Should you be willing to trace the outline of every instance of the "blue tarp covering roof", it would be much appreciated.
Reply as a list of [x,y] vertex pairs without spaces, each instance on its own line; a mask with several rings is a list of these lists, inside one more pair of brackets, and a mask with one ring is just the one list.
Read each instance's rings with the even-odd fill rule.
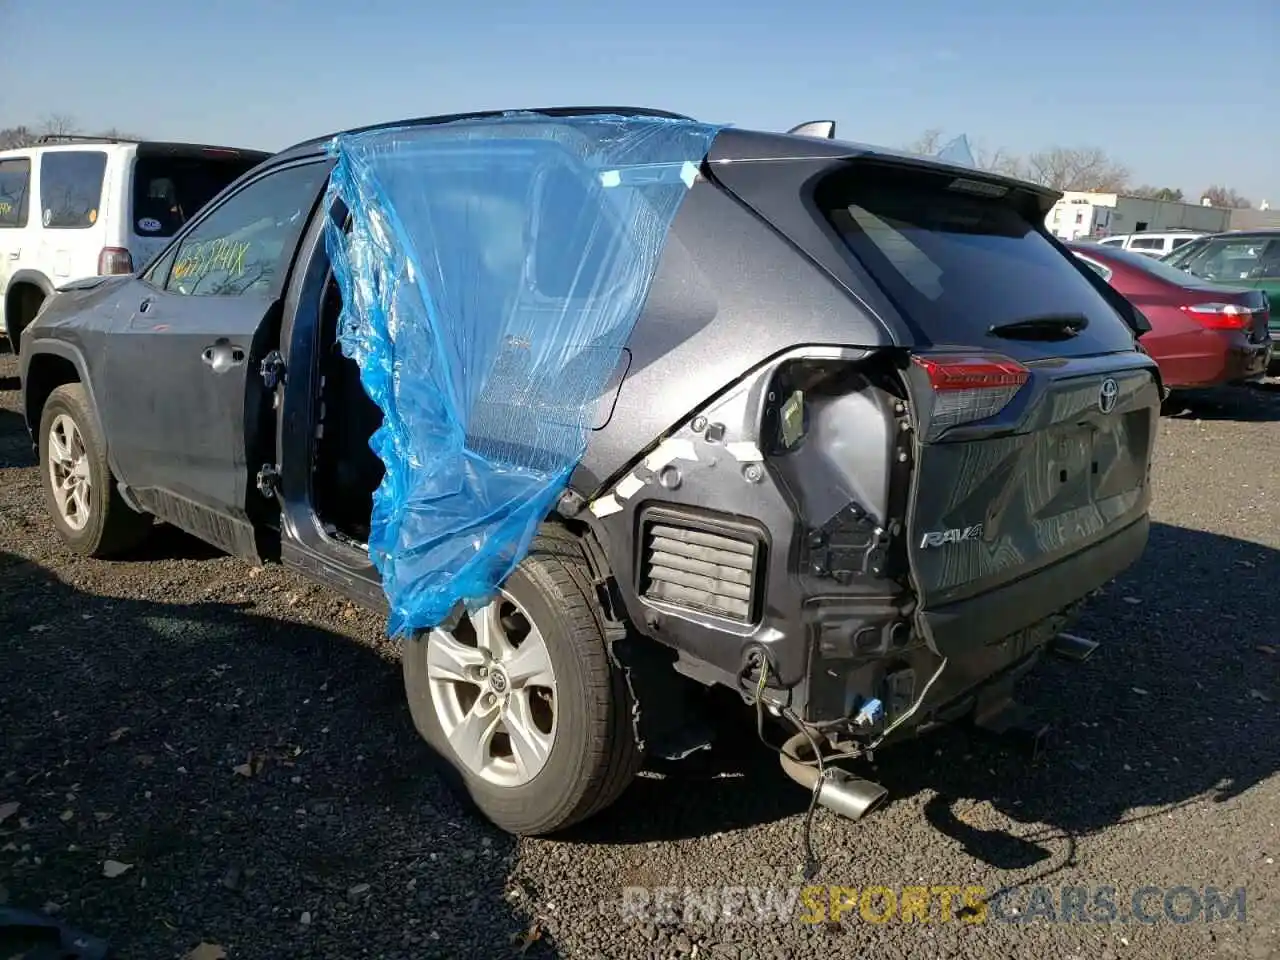
[[345,303],[339,330],[343,351],[358,362],[364,387],[385,417],[371,444],[387,469],[374,498],[369,549],[391,607],[390,630],[394,635],[437,626],[461,603],[473,606],[487,599],[518,564],[583,454],[599,401],[646,300],[671,223],[719,128],[686,120],[590,115],[561,118],[519,112],[494,118],[371,130],[335,137],[329,201],[342,200],[351,215],[346,226],[332,219],[326,241]]

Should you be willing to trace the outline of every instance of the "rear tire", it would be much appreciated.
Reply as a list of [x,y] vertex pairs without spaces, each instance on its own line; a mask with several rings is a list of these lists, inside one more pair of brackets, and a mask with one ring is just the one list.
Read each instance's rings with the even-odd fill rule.
[[42,410],[39,431],[39,459],[46,502],[56,530],[68,547],[81,556],[106,558],[120,555],[139,544],[151,528],[152,518],[132,510],[121,497],[107,461],[106,444],[99,430],[83,384],[73,383],[58,387],[49,396]]
[[[529,554],[508,579],[492,609],[513,638],[523,617],[529,629],[504,660],[486,661],[484,639],[470,641],[489,629],[484,610],[466,619],[451,635],[434,631],[403,642],[402,662],[408,703],[417,729],[435,753],[449,765],[453,785],[461,787],[490,822],[515,835],[542,835],[561,830],[596,814],[619,798],[638,771],[643,758],[632,733],[632,703],[624,677],[610,660],[590,576],[576,540],[562,531],[549,531],[537,537]],[[467,751],[462,729],[483,698],[495,696],[499,705],[516,702],[519,669],[507,676],[505,664],[515,664],[514,651],[540,635],[551,669],[542,675],[552,683],[550,733],[539,734],[551,745],[532,776],[521,776],[532,768],[516,762],[515,738],[503,733],[512,714],[506,713],[482,748],[483,758],[477,766],[475,750]],[[450,664],[441,667],[441,649],[459,651],[461,661],[474,662],[491,677],[475,686],[476,698],[471,708],[452,691],[470,689],[471,683],[452,685]],[[501,688],[494,688],[492,674],[503,673]],[[513,756],[509,764],[502,755],[502,743]],[[549,688],[533,684],[544,699]],[[471,757],[470,762],[460,757],[459,746]]]

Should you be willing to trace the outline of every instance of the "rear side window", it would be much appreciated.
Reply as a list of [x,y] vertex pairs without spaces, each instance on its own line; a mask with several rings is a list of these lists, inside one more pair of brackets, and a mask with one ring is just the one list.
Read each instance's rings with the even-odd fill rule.
[[1171,249],[1175,250],[1178,249],[1190,241],[1193,238],[1187,237],[1180,237],[1178,238],[1174,238],[1172,242]]
[[171,155],[157,154],[148,156],[141,149],[133,167],[131,230],[139,236],[164,238],[172,236],[218,193],[257,163],[256,159]]
[[0,160],[0,228],[18,228],[26,226],[28,218],[30,176],[30,160],[26,158]]
[[39,168],[39,193],[42,210],[42,223],[47,229],[81,229],[90,227],[97,222],[107,159],[104,151],[49,151],[42,155]]
[[1143,238],[1139,237],[1132,240],[1129,248],[1134,249],[1162,250],[1164,245],[1164,238]]
[[1132,349],[1132,332],[1078,267],[1009,202],[947,189],[951,179],[886,173],[883,178],[862,174],[825,182],[815,191],[815,200],[852,254],[910,322],[933,344],[993,347],[1002,341],[988,333],[991,326],[1050,315],[1084,315],[1090,322],[1086,330],[1069,341],[1051,344],[1057,354]]
[[165,289],[186,296],[266,296],[279,289],[300,236],[330,169],[328,163],[313,163],[275,170],[243,187],[216,207],[180,241]]

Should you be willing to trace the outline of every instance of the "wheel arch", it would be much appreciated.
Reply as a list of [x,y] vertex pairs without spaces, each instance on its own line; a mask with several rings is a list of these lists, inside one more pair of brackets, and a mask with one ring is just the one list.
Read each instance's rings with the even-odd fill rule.
[[38,432],[44,407],[53,391],[69,383],[78,383],[83,386],[89,399],[90,411],[100,435],[105,435],[91,381],[87,374],[88,368],[80,351],[72,345],[58,341],[42,341],[36,345],[30,354],[21,358],[21,376],[24,419],[33,441],[38,443]]
[[44,274],[38,271],[28,269],[18,271],[10,277],[4,292],[4,309],[5,333],[15,353],[20,353],[20,336],[22,331],[34,318],[35,310],[28,316],[19,317],[19,308],[27,291],[37,291],[40,295],[41,304],[55,293],[55,286]]

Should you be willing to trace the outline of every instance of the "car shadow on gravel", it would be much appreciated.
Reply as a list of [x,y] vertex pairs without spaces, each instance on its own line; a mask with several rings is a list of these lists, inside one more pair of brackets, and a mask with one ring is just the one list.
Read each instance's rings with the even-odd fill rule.
[[[0,902],[35,910],[50,905],[71,927],[108,939],[122,957],[181,956],[204,940],[237,957],[498,957],[515,955],[531,929],[507,887],[516,844],[469,813],[423,765],[422,745],[408,720],[395,656],[323,628],[256,614],[248,605],[161,603],[87,595],[24,558],[0,551],[0,736],[5,744],[0,776]],[[541,935],[522,957],[554,957],[555,947]]]
[[[0,407],[0,469],[29,467],[35,465],[36,457],[23,416],[15,411]],[[5,389],[0,380],[0,390]]]
[[1168,397],[1162,409],[1163,414],[1172,419],[1248,422],[1280,422],[1280,383],[1264,382],[1250,385],[1232,385],[1199,390],[1179,391]]
[[[1280,661],[1274,645],[1280,633],[1280,609],[1272,601],[1280,572],[1280,550],[1212,534],[1155,523],[1146,554],[1132,570],[1092,601],[1076,631],[1103,644],[1084,665],[1045,660],[1023,684],[1020,700],[1053,726],[1046,749],[1031,759],[1024,748],[959,725],[886,750],[873,763],[857,762],[847,767],[888,787],[891,801],[931,792],[924,814],[934,828],[953,838],[974,858],[1001,870],[1054,869],[1074,858],[1074,839],[1129,820],[1164,816],[1178,806],[1198,802],[1225,803],[1280,770],[1280,709]],[[776,755],[759,744],[749,711],[727,714],[717,749],[638,779],[616,805],[564,834],[564,840],[588,843],[640,843],[696,837],[768,823],[803,813],[810,797],[780,772]],[[965,822],[956,809],[984,801],[1017,825],[1036,824],[1029,830],[984,829]],[[877,813],[849,830],[874,830]]]
[[[1023,685],[1020,701],[1054,724],[1046,749],[1033,759],[1006,743],[978,738],[962,729],[947,730],[882,754],[876,773],[895,798],[932,790],[925,814],[935,828],[956,840],[971,856],[999,869],[1018,870],[1037,866],[1047,874],[1074,861],[1076,840],[1119,823],[1163,818],[1177,808],[1193,804],[1228,804],[1280,770],[1280,651],[1280,610],[1274,602],[1274,586],[1280,576],[1280,552],[1257,543],[1156,523],[1144,558],[1090,605],[1075,632],[1103,644],[1085,664],[1046,661]],[[957,806],[986,802],[1019,829],[986,828],[958,815]]]

